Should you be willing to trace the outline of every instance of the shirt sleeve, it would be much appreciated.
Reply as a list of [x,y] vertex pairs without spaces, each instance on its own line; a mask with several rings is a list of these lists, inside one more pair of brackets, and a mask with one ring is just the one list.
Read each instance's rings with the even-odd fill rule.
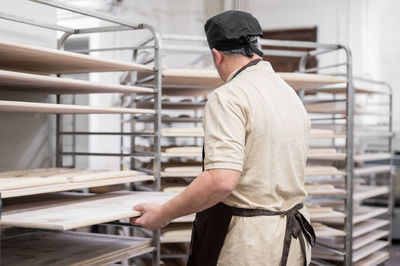
[[205,170],[216,169],[228,169],[242,171],[245,149],[246,130],[248,114],[246,110],[239,104],[231,101],[224,100],[214,94],[209,100],[203,112],[203,126],[205,137],[204,149],[205,153],[204,165]]

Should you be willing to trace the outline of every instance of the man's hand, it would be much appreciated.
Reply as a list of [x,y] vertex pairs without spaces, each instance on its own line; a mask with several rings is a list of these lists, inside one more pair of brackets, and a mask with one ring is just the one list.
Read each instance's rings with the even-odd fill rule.
[[162,205],[149,203],[150,204],[142,204],[136,205],[133,209],[141,212],[141,216],[139,217],[131,218],[130,221],[133,225],[144,227],[145,229],[152,230],[156,230],[160,228],[165,227],[170,221],[170,219],[162,212]]

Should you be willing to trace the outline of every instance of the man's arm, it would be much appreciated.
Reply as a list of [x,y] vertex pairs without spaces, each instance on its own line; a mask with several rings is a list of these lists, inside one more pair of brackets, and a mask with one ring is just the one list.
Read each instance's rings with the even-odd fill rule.
[[239,171],[226,169],[212,169],[201,173],[185,190],[163,205],[153,204],[140,204],[134,207],[134,210],[142,211],[142,216],[135,218],[131,218],[131,223],[135,225],[141,226],[147,229],[154,230],[165,226],[172,220],[176,218],[204,210],[220,202],[230,195],[235,189],[239,182],[241,173]]

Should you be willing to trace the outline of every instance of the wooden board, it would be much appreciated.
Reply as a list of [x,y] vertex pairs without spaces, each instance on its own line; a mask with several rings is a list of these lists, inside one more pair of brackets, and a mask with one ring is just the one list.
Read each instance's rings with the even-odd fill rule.
[[[61,78],[14,72],[0,70],[0,90],[22,91],[58,94],[67,94],[90,93],[139,93],[137,92],[146,93],[152,93],[153,89],[134,86],[120,85],[110,85],[81,80]],[[148,107],[152,109],[152,106]]]
[[203,129],[201,128],[164,128],[162,129],[161,130],[161,135],[164,137],[180,137],[180,136],[184,137],[188,136],[189,137],[202,137],[204,136]]
[[93,173],[86,174],[73,176],[71,178],[71,182],[84,182],[96,180],[100,180],[112,178],[126,177],[133,176],[137,176],[139,172],[135,171],[128,170],[126,171],[108,171]]
[[41,177],[1,177],[0,180],[0,191],[4,192],[3,191],[19,189],[34,187],[59,184],[64,184],[68,183],[68,182],[67,178],[63,177],[49,177],[45,178]]
[[71,169],[67,168],[33,168],[31,169],[27,169],[8,171],[0,172],[0,177],[19,177],[38,176],[43,177],[58,174],[66,173],[71,171]]
[[392,167],[389,165],[377,165],[375,166],[369,166],[357,168],[354,169],[354,173],[356,176],[360,176],[372,174],[386,173],[390,173],[392,171]]
[[[181,137],[179,136],[187,137],[204,137],[203,129],[201,128],[163,128],[161,131],[162,136],[167,137]],[[345,136],[335,134],[333,130],[319,129],[311,129],[310,134],[310,138],[342,138]]]
[[322,213],[314,212],[310,212],[310,219],[314,222],[323,222],[328,219],[339,218],[343,219],[344,216],[345,218],[345,214],[341,212],[335,211],[331,211],[333,212],[320,212]]
[[333,138],[335,135],[334,131],[329,129],[322,129],[312,128],[310,131],[310,138]]
[[39,265],[52,265],[57,266],[66,265],[104,265],[117,262],[127,257],[132,257],[132,254],[149,248],[151,244],[151,239],[132,237],[124,237],[108,235],[73,232],[35,232],[2,241],[2,248],[3,250],[1,259],[4,265],[19,265],[24,266]]
[[185,147],[171,147],[166,149],[165,152],[168,153],[201,153],[202,151],[202,147],[197,146],[193,146],[187,147],[187,146]]
[[380,186],[362,185],[357,185],[359,186],[355,186],[353,194],[353,200],[358,201],[359,201],[370,198],[389,193],[389,188],[386,186]]
[[[386,208],[361,206],[355,209],[354,208],[353,224],[356,224],[362,222],[367,221],[372,218],[376,217],[387,212],[389,210]],[[314,221],[322,222],[324,222],[322,223],[343,225],[344,223],[344,213],[342,217],[322,217],[314,218]]]
[[[360,249],[353,252],[353,263],[357,262],[366,257],[388,246],[388,242],[386,241],[376,241]],[[336,261],[342,261],[344,260],[344,256],[338,254],[334,254],[330,251],[328,249],[324,248],[319,245],[313,248],[312,258],[316,258],[329,260]]]
[[195,214],[190,214],[192,215],[188,215],[181,217],[180,217],[170,222],[173,223],[184,223],[193,222],[195,218]]
[[140,203],[150,202],[162,204],[172,198],[174,194],[158,192],[121,192],[123,191],[95,195],[79,193],[62,193],[46,194],[39,197],[25,197],[5,200],[2,216],[1,225],[54,230],[67,230],[132,217],[139,216],[140,212],[132,210],[132,207]]
[[[308,94],[324,93],[331,94],[346,94],[347,90],[347,88],[345,87],[327,87],[323,88],[309,89],[305,92]],[[377,89],[363,88],[359,87],[355,87],[355,93],[360,94],[389,94],[388,92],[381,90]]]
[[331,227],[326,226],[326,228],[319,230],[315,230],[315,233],[317,238],[326,237],[343,236],[345,236],[345,232],[343,230],[339,230]]
[[373,231],[389,224],[389,221],[384,219],[369,219],[369,220],[359,223],[354,226],[353,233],[353,237],[358,237],[362,235]]
[[[370,232],[359,237],[354,238],[353,241],[353,250],[356,250],[361,248],[367,245],[388,235],[389,233],[388,231],[384,230],[376,230],[371,232]],[[344,249],[344,238],[342,237],[334,237],[332,238],[328,238],[318,239],[318,242],[326,246],[338,249]]]
[[21,44],[2,40],[0,43],[0,69],[21,72],[44,74],[62,74],[79,73],[98,72],[121,71],[137,71],[150,72],[152,71],[152,67],[135,63],[126,62],[99,58],[91,56],[75,53],[29,45]]
[[126,108],[108,107],[95,107],[76,105],[59,104],[41,103],[26,102],[14,101],[4,101],[0,100],[0,112],[21,112],[28,113],[26,112],[37,113],[60,114],[154,114],[156,111],[149,109]]
[[309,148],[308,153],[311,154],[334,154],[336,153],[336,149],[330,148]]
[[341,175],[345,175],[346,173],[342,171],[339,171],[336,167],[328,166],[320,166],[315,165],[311,166],[306,166],[305,171],[305,175],[308,176],[324,176]]
[[[346,113],[346,103],[344,102],[326,102],[328,103],[323,103],[305,104],[305,109],[306,109],[308,113],[330,114],[341,114],[345,115]],[[356,106],[354,110],[356,115],[388,115],[388,113],[386,112],[379,111],[375,111],[366,107]]]
[[[192,103],[186,102],[162,102],[162,109],[165,110],[195,110],[204,109],[206,103],[204,102],[190,102]],[[139,108],[152,108],[154,105],[154,103],[148,103],[150,102],[142,103],[138,102],[136,106]]]
[[174,153],[168,153],[164,152],[160,154],[162,155],[160,156],[165,157],[201,157],[202,155],[202,153],[196,152],[190,152]]
[[184,166],[170,167],[166,167],[164,170],[165,173],[181,173],[192,172],[196,172],[200,173],[202,172],[202,168],[203,167],[194,165],[195,166]]
[[392,158],[390,153],[366,153],[364,154],[359,154],[354,156],[354,161],[358,162],[362,162],[378,160],[383,160]]
[[[211,86],[218,87],[224,84],[220,78],[216,70],[196,69],[165,69],[163,72],[163,84],[168,85],[196,85]],[[315,74],[293,73],[284,73],[280,72],[282,73],[277,73],[283,80],[296,90],[300,89],[313,88],[331,84],[342,83],[346,81],[333,76]]]
[[342,195],[346,194],[346,190],[342,189],[335,188],[333,185],[327,184],[320,184],[314,185],[306,184],[305,186],[306,192],[307,190],[308,195],[312,196],[313,195]]
[[346,154],[345,153],[341,153],[337,152],[339,153],[314,153],[308,154],[308,160],[328,161],[341,161],[345,160],[346,156]]
[[390,255],[389,251],[385,250],[381,250],[381,251],[374,252],[373,254],[368,256],[354,264],[356,266],[371,266],[380,265],[385,261],[389,259]]
[[44,185],[36,187],[32,187],[19,189],[2,191],[1,196],[3,199],[6,198],[18,197],[32,195],[47,193],[65,191],[81,189],[87,188],[91,188],[121,184],[137,182],[146,181],[154,181],[154,177],[146,175],[137,175],[139,176],[134,176],[118,178],[113,178],[101,180],[94,180],[86,182],[70,183],[51,185]]
[[161,230],[161,243],[187,243],[191,241],[192,227],[192,223],[174,223],[170,224],[166,227],[162,229]]

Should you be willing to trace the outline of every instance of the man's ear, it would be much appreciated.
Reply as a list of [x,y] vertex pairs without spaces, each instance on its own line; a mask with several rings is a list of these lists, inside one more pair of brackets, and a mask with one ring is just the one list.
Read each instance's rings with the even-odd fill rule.
[[222,63],[224,58],[224,54],[220,51],[219,51],[214,48],[213,47],[212,51],[215,65],[218,66],[220,66]]

